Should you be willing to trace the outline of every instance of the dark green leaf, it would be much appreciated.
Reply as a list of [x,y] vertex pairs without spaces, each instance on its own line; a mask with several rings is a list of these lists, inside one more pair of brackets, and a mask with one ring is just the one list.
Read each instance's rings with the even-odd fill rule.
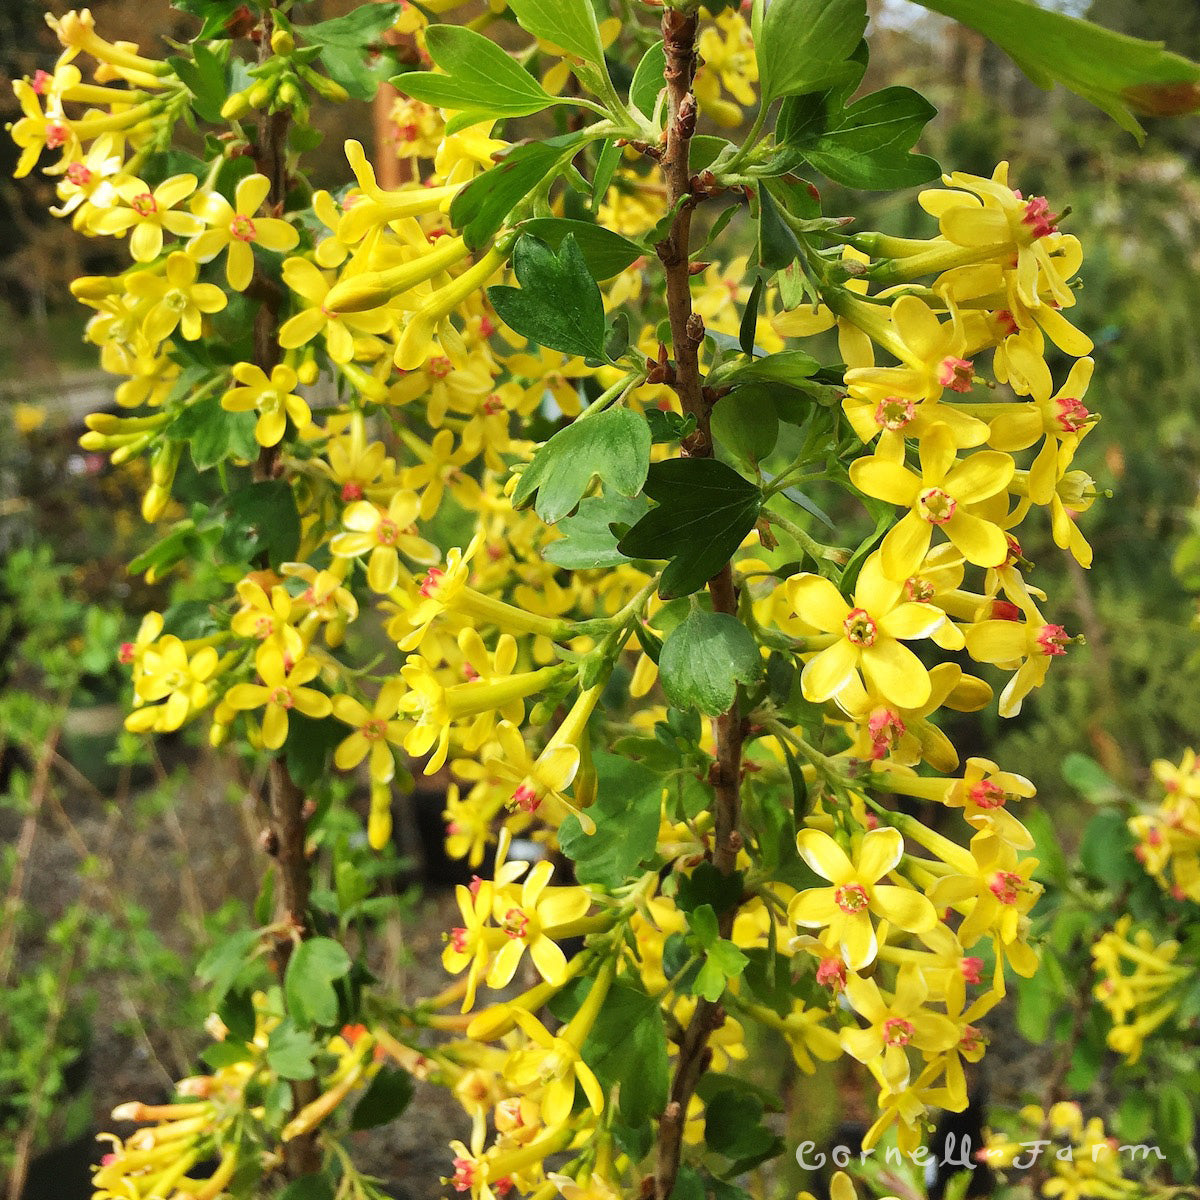
[[1133,839],[1123,814],[1117,810],[1106,809],[1099,812],[1087,822],[1079,847],[1079,861],[1084,870],[1099,883],[1111,886],[1136,878],[1142,870],[1132,856]]
[[766,106],[781,96],[824,90],[841,75],[845,76],[853,65],[846,62],[859,45],[867,23],[866,0],[772,0],[768,7],[763,0],[756,0],[752,18],[752,26],[756,56],[758,60],[762,105]]
[[743,353],[749,358],[753,357],[759,309],[763,288],[763,280],[759,275],[755,280],[740,323],[739,332],[739,343]]
[[617,405],[597,414],[579,419],[558,432],[538,450],[530,464],[521,475],[513,495],[513,504],[519,508],[527,504],[536,492],[535,509],[540,517],[549,524],[555,524],[575,509],[594,478],[599,478],[609,488],[629,498],[641,491],[647,477],[651,444],[648,425],[640,415]]
[[643,413],[651,431],[652,441],[657,444],[666,443],[679,443],[696,429],[696,418],[690,414],[686,416],[670,411],[664,411],[657,408],[647,408]]
[[898,189],[926,182],[940,175],[940,166],[931,158],[909,152],[936,111],[922,96],[908,88],[891,87],[863,98],[836,114],[826,129],[813,140],[794,139],[789,144],[802,151],[805,159],[832,180],[848,187],[872,190]]
[[252,953],[259,941],[258,930],[242,930],[224,937],[204,954],[196,968],[197,977],[211,986],[211,1003],[218,1006],[243,969],[252,960]]
[[775,449],[779,433],[779,420],[770,389],[764,384],[752,382],[738,388],[718,401],[712,412],[711,429],[717,443],[727,449],[741,461],[756,467]]
[[753,635],[734,615],[696,610],[665,639],[659,663],[662,686],[669,702],[679,709],[695,709],[706,715],[715,716],[727,711],[735,699],[738,682],[750,683],[762,673],[762,661]]
[[181,411],[169,427],[172,438],[187,441],[192,461],[198,470],[205,471],[230,458],[251,462],[257,457],[258,447],[254,434],[256,419],[253,412],[236,413],[227,411],[221,407],[219,395],[213,393],[194,401]]
[[589,222],[556,218],[536,218],[521,223],[520,230],[533,235],[557,251],[568,234],[572,235],[581,252],[593,279],[602,282],[618,274],[646,253],[645,249],[621,235]]
[[758,230],[759,262],[768,271],[784,270],[802,255],[802,249],[796,236],[785,220],[769,191],[765,182],[760,182],[758,186],[759,209]]
[[349,955],[340,943],[330,938],[319,937],[302,941],[290,955],[284,981],[284,991],[288,1009],[298,1023],[331,1026],[336,1023],[338,1016],[338,994],[332,983],[348,973],[351,967]]
[[517,146],[496,166],[491,168],[465,186],[453,199],[449,214],[453,225],[462,231],[467,243],[474,251],[487,243],[501,227],[514,207],[579,150],[584,140],[578,133]]
[[916,0],[925,7],[968,25],[1001,47],[1037,86],[1048,89],[1059,82],[1111,116],[1122,127],[1140,138],[1143,132],[1133,113],[1160,116],[1194,112],[1200,105],[1200,65],[1163,49],[1162,43],[1150,42],[1106,30],[1095,24],[1024,0]]
[[229,1037],[208,1046],[201,1052],[201,1057],[205,1064],[215,1071],[231,1066],[237,1063],[251,1061],[257,1054],[245,1042]]
[[595,1023],[582,1048],[582,1054],[607,1092],[619,1086],[618,1110],[623,1121],[630,1125],[647,1124],[661,1113],[667,1102],[669,1074],[665,1033],[660,1005],[640,989],[622,980],[613,983]]
[[758,1097],[742,1089],[728,1088],[715,1093],[707,1101],[705,1115],[705,1143],[707,1148],[733,1161],[737,1161],[767,1151],[774,1142],[774,1136],[762,1125],[763,1105]]
[[273,568],[294,559],[299,545],[300,523],[293,492],[288,482],[282,479],[252,483],[231,494],[228,499],[229,514],[222,538],[232,558],[247,562],[255,562],[264,556]]
[[529,115],[557,103],[570,103],[570,97],[555,97],[546,93],[537,80],[496,43],[468,28],[450,24],[435,24],[426,29],[425,44],[433,60],[446,74],[424,71],[408,72],[390,80],[399,90],[416,99],[443,108],[485,111],[490,118]]
[[289,715],[288,735],[283,748],[289,770],[296,784],[306,790],[315,788],[326,773],[334,749],[345,736],[345,726],[334,720],[313,718],[293,710]]
[[568,233],[563,239],[557,254],[537,238],[524,233],[517,243],[512,260],[514,270],[521,287],[493,286],[488,289],[488,297],[501,320],[517,333],[545,347],[589,359],[604,359],[605,317],[601,294],[574,236]]
[[652,465],[643,491],[658,504],[618,542],[619,549],[631,558],[670,559],[660,581],[659,593],[665,600],[697,591],[726,565],[757,521],[762,502],[761,491],[728,466],[712,459],[676,458]]
[[559,522],[558,529],[565,537],[546,546],[542,556],[548,561],[571,570],[583,570],[617,566],[630,560],[617,549],[618,536],[609,527],[614,524],[632,525],[646,512],[646,502],[640,498],[626,498],[618,494],[584,498],[575,514]]
[[575,862],[578,882],[613,888],[625,882],[637,866],[654,855],[660,819],[663,784],[658,775],[637,763],[608,753],[598,752],[593,755],[598,779],[597,797],[588,811],[597,826],[594,834],[586,835],[575,815],[568,815],[560,826],[559,841],[562,851]]
[[278,1195],[277,1200],[334,1200],[335,1195],[333,1185],[325,1174],[310,1175],[297,1179],[291,1183]]
[[676,904],[682,910],[689,913],[702,905],[710,905],[716,914],[720,914],[735,908],[740,902],[743,891],[743,877],[740,871],[725,876],[711,861],[704,860],[690,874],[677,876]]
[[1033,875],[1037,879],[1064,887],[1070,883],[1069,868],[1053,823],[1045,810],[1035,806],[1022,812],[1022,820],[1034,839],[1035,847],[1033,853],[1040,863]]
[[350,1125],[351,1131],[373,1128],[387,1123],[401,1116],[413,1098],[414,1088],[412,1077],[405,1071],[397,1067],[383,1066],[375,1076],[353,1110]]
[[215,124],[222,122],[221,109],[229,95],[227,72],[230,46],[229,42],[209,43],[198,40],[191,47],[191,57],[173,56],[167,60],[192,95],[192,107],[202,120]]

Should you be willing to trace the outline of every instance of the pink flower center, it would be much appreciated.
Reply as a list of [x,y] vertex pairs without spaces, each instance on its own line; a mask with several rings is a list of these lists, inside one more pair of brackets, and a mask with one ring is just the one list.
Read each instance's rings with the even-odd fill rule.
[[978,807],[985,809],[994,809],[1004,806],[1008,798],[1008,794],[992,780],[981,780],[971,787],[968,794],[970,801]]
[[74,185],[78,187],[85,187],[92,181],[93,173],[83,163],[74,162],[66,169],[66,178]]
[[512,1190],[513,1182],[511,1178],[506,1176],[491,1183],[492,1190],[501,1196],[505,1196]]
[[843,627],[846,638],[853,645],[860,647],[870,647],[875,643],[877,632],[877,626],[875,622],[864,609],[855,608],[844,618]]
[[1021,219],[1023,224],[1027,225],[1031,231],[1034,239],[1044,237],[1057,232],[1057,215],[1051,213],[1047,199],[1039,196],[1030,198],[1025,204],[1025,210]]
[[937,376],[939,382],[943,387],[947,387],[954,391],[964,393],[970,391],[973,385],[973,363],[969,360],[952,356],[948,356],[939,364]]
[[429,359],[426,368],[427,372],[432,378],[439,379],[443,379],[448,376],[452,369],[452,365],[450,359],[445,356],[434,356]]
[[117,656],[119,662],[123,664],[128,664],[132,662],[134,658],[134,644],[130,642],[122,642],[119,648]]
[[46,125],[45,142],[47,148],[54,149],[60,147],[68,140],[69,130],[64,124],[57,122]]
[[456,927],[451,930],[450,937],[450,943],[455,951],[461,953],[466,953],[468,946],[468,931],[463,927]]
[[485,314],[480,319],[480,335],[485,338],[489,337],[495,332],[496,327]]
[[139,216],[146,217],[153,215],[158,211],[156,200],[150,192],[146,192],[134,196],[130,202],[130,206]]
[[872,746],[872,758],[877,760],[896,749],[906,731],[906,725],[898,713],[888,708],[874,710],[867,723]]
[[504,405],[499,396],[494,393],[487,397],[482,406],[482,410],[487,416],[496,415],[504,411]]
[[886,1045],[903,1047],[908,1045],[914,1033],[914,1025],[909,1021],[902,1018],[889,1018],[883,1024],[883,1039]]
[[536,790],[528,784],[522,784],[515,791],[512,798],[513,804],[526,813],[534,813],[540,804],[540,798]]
[[256,229],[254,221],[248,215],[236,214],[230,225],[230,233],[234,239],[244,242],[253,242],[256,237]]
[[982,983],[982,972],[984,964],[982,958],[972,956],[961,959],[960,967],[965,983],[976,985]]
[[1072,397],[1058,397],[1055,402],[1055,421],[1064,432],[1077,433],[1086,425],[1091,415],[1088,409],[1079,399]]
[[957,507],[957,501],[941,488],[931,487],[921,491],[918,496],[918,514],[925,521],[934,525],[945,525],[953,516]]
[[428,598],[432,597],[436,593],[444,575],[444,571],[438,568],[430,568],[425,577],[419,590],[422,596]]
[[386,736],[387,730],[387,721],[381,718],[371,718],[361,727],[362,736],[369,742],[375,742],[383,740]]
[[1022,877],[1010,871],[998,871],[993,876],[989,884],[989,889],[1003,905],[1012,905],[1016,903],[1023,883]]
[[1019,327],[1013,314],[1007,309],[997,311],[994,315],[997,323],[1005,336],[1011,336],[1019,333]]
[[379,545],[387,547],[392,547],[396,545],[401,531],[397,524],[389,518],[383,516],[377,525],[375,533],[376,539]]
[[42,96],[46,94],[49,85],[54,77],[42,69],[37,69],[30,82],[30,84],[35,94]]
[[967,1053],[971,1053],[981,1049],[986,1045],[986,1040],[979,1029],[972,1025],[968,1025],[963,1028],[960,1038],[960,1048]]
[[269,696],[268,703],[287,710],[292,708],[295,702],[291,690],[285,686],[281,686],[272,690]]
[[1055,624],[1044,624],[1038,634],[1036,640],[1043,653],[1048,656],[1064,656],[1070,640],[1063,626]]
[[1018,606],[1009,601],[994,600],[991,607],[991,619],[1017,621],[1020,616],[1020,610]]
[[268,616],[259,616],[255,622],[255,636],[260,640],[265,640],[273,634],[274,630],[274,619]]
[[364,494],[364,490],[361,484],[355,481],[349,481],[344,484],[341,490],[341,498],[343,502],[350,503],[362,499]]
[[888,431],[897,431],[907,426],[914,418],[916,409],[912,401],[901,397],[891,396],[880,401],[875,410],[874,418],[877,425]]
[[516,940],[523,940],[527,937],[529,922],[529,917],[524,911],[514,906],[505,912],[502,927],[509,938]]
[[936,588],[931,582],[919,576],[910,576],[905,583],[905,594],[910,601],[924,603],[931,601],[936,593]]
[[1006,533],[1007,554],[1003,566],[1011,566],[1021,561],[1023,557],[1023,551],[1019,542],[1012,534]]
[[849,914],[856,914],[865,910],[869,904],[869,899],[863,886],[855,883],[838,887],[835,891],[834,901],[842,911]]
[[453,1162],[454,1174],[450,1182],[454,1189],[460,1193],[472,1190],[475,1178],[475,1165],[471,1160],[463,1158],[455,1158]]
[[817,970],[816,977],[818,984],[830,988],[836,992],[843,990],[846,982],[846,970],[844,962],[839,958],[826,958],[821,960]]

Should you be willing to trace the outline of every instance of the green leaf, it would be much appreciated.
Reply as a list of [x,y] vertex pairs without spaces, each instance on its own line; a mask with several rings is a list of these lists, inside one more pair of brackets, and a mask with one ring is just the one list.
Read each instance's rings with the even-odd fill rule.
[[302,941],[290,955],[284,979],[284,992],[288,1010],[298,1023],[331,1026],[337,1022],[339,1008],[337,992],[332,983],[348,974],[352,965],[348,953],[340,943],[330,938],[319,937]]
[[552,43],[590,63],[600,65],[604,64],[604,52],[595,13],[589,0],[509,0],[509,7],[519,23],[527,32]]
[[270,1032],[266,1052],[266,1059],[271,1068],[285,1079],[300,1080],[313,1078],[315,1074],[313,1062],[319,1048],[310,1034],[298,1028],[291,1018],[286,1018]]
[[645,249],[621,235],[587,221],[545,217],[532,219],[521,223],[518,229],[533,235],[557,251],[567,235],[572,235],[581,252],[593,279],[602,282],[614,277],[647,253]]
[[662,685],[669,703],[680,709],[695,709],[706,715],[715,716],[728,711],[735,700],[738,682],[750,683],[762,673],[762,661],[753,635],[734,615],[696,610],[672,631],[665,641],[659,663]]
[[820,369],[818,361],[806,352],[798,350],[787,350],[755,359],[751,361],[733,360],[722,364],[708,374],[705,382],[708,387],[722,387],[751,382],[773,383],[797,387],[805,384],[810,377]]
[[701,947],[705,949],[711,948],[720,938],[717,918],[711,904],[704,904],[696,907],[691,913],[689,919],[689,925]]
[[517,243],[512,259],[513,268],[521,287],[493,286],[488,289],[488,297],[501,320],[517,333],[545,347],[592,360],[602,360],[604,356],[605,316],[601,293],[573,234],[568,233],[562,240],[557,254],[537,238],[524,233]]
[[[614,137],[603,141],[593,179],[591,198],[593,210],[598,209],[609,188],[616,170],[620,163],[624,152],[623,148]],[[597,276],[599,280],[605,277]]]
[[1058,82],[1111,116],[1119,125],[1141,139],[1144,131],[1132,113],[1157,116],[1178,115],[1200,109],[1200,65],[1163,49],[1164,45],[1109,31],[1093,23],[1045,8],[1028,0],[916,0],[926,8],[957,20],[984,35],[1006,52],[1035,84],[1047,90]]
[[656,848],[662,800],[663,783],[657,774],[635,762],[604,752],[596,752],[593,757],[598,779],[597,797],[588,811],[597,826],[594,834],[585,834],[576,816],[568,815],[560,826],[559,841],[562,851],[576,863],[576,878],[582,884],[595,884],[612,889],[625,882],[639,864],[653,857]]
[[768,7],[763,0],[756,0],[752,18],[752,28],[761,89],[761,104],[765,107],[781,96],[825,90],[840,76],[848,73],[846,60],[858,47],[867,24],[866,0],[772,0]]
[[726,876],[711,862],[705,859],[689,875],[677,876],[676,904],[683,911],[690,913],[702,905],[710,905],[718,915],[738,906],[744,890],[744,881],[741,871]]
[[1033,876],[1039,880],[1065,886],[1070,882],[1069,868],[1052,821],[1043,808],[1035,807],[1022,812],[1022,819],[1034,839],[1035,846],[1033,852],[1039,863]]
[[578,419],[555,434],[538,450],[530,464],[521,475],[513,495],[513,504],[518,508],[526,505],[536,492],[535,511],[548,524],[555,524],[575,509],[594,478],[599,478],[606,486],[629,498],[641,491],[647,477],[651,444],[649,427],[640,415],[617,405],[595,415]]
[[664,88],[664,73],[666,62],[664,43],[660,40],[650,47],[640,61],[634,73],[629,92],[629,102],[648,119],[653,121],[658,104],[658,99]]
[[222,123],[221,109],[229,95],[228,70],[230,43],[226,41],[215,44],[198,40],[191,45],[191,57],[173,56],[167,60],[177,76],[191,92],[191,106],[202,120],[215,124]]
[[489,242],[506,221],[513,208],[562,165],[575,155],[588,138],[586,134],[574,133],[515,147],[502,161],[466,185],[453,199],[449,212],[453,226],[462,231],[467,244],[474,251]]
[[355,1131],[377,1127],[396,1119],[406,1110],[414,1094],[414,1083],[408,1072],[396,1067],[384,1066],[377,1073],[355,1107],[351,1116],[350,1129]]
[[196,400],[181,411],[168,428],[173,438],[187,441],[192,460],[198,471],[205,471],[231,458],[247,461],[257,458],[258,447],[254,434],[256,418],[253,412],[236,413],[227,411],[221,407],[219,394],[213,393]]
[[243,969],[252,960],[252,953],[259,941],[258,930],[242,930],[224,937],[205,953],[196,967],[196,976],[211,986],[211,1004],[218,1006]]
[[739,326],[739,342],[742,352],[748,359],[753,357],[759,309],[763,288],[763,281],[762,276],[756,277]]
[[476,110],[486,113],[489,118],[523,116],[538,112],[554,104],[570,103],[570,97],[549,96],[534,77],[492,40],[470,29],[452,24],[434,24],[426,29],[425,44],[434,62],[447,73],[442,75],[427,71],[410,72],[394,77],[391,81],[399,90],[420,101],[444,108]]
[[345,736],[345,727],[335,720],[309,717],[294,710],[289,715],[288,733],[283,749],[289,771],[298,787],[307,790],[317,787],[326,773],[334,749]]
[[762,1124],[763,1103],[757,1096],[739,1088],[730,1087],[717,1092],[708,1099],[705,1110],[705,1147],[733,1161],[737,1161],[768,1151],[776,1139]]
[[1110,803],[1120,798],[1121,790],[1103,768],[1093,759],[1079,752],[1071,752],[1063,757],[1061,768],[1064,781],[1091,803],[1098,804]]
[[718,444],[726,448],[741,461],[756,467],[772,453],[779,438],[779,420],[770,388],[766,385],[752,382],[721,398],[714,407],[711,419],[711,431]]
[[669,1072],[665,1031],[660,1005],[639,988],[621,979],[613,983],[592,1029],[582,1047],[582,1055],[606,1091],[619,1086],[618,1110],[624,1122],[632,1126],[647,1124],[665,1109],[668,1096]]
[[804,128],[795,123],[788,131],[788,146],[800,152],[809,163],[834,181],[848,187],[869,190],[897,189],[926,182],[940,175],[940,166],[934,159],[910,152],[925,126],[936,114],[936,109],[918,93],[905,87],[891,87],[867,96],[830,115],[823,129],[814,123]]
[[558,523],[558,529],[565,537],[546,546],[542,555],[547,561],[570,570],[585,570],[617,566],[630,560],[617,549],[618,536],[610,529],[613,524],[628,526],[636,522],[646,511],[646,502],[639,498],[629,498],[618,495],[586,497],[579,504],[576,513]]
[[1162,1141],[1176,1179],[1194,1178],[1195,1156],[1191,1149],[1195,1128],[1195,1117],[1191,1100],[1182,1086],[1172,1081],[1159,1086],[1157,1102],[1157,1119],[1155,1123],[1155,1133]]
[[1080,842],[1078,854],[1080,866],[1097,882],[1110,886],[1137,878],[1142,872],[1132,855],[1133,839],[1123,814],[1115,809],[1106,809],[1097,813],[1087,822]]
[[383,34],[397,23],[403,6],[394,2],[359,5],[343,16],[296,29],[304,41],[320,47],[319,57],[330,77],[345,88],[356,100],[371,100],[380,84],[395,68],[391,50],[383,39]]
[[332,1183],[325,1174],[304,1176],[291,1182],[278,1196],[277,1200],[334,1200],[335,1193]]
[[760,181],[758,185],[759,214],[758,221],[759,264],[769,271],[784,270],[802,255],[802,249],[796,236],[781,214],[765,183]]
[[664,599],[687,595],[700,589],[727,564],[757,520],[762,503],[761,491],[726,464],[711,459],[675,458],[651,466],[643,491],[658,504],[627,532],[617,547],[630,558],[669,559],[659,583],[659,595]]
[[294,559],[299,545],[300,521],[292,489],[286,480],[279,479],[252,483],[228,496],[228,515],[223,533],[223,542],[231,557],[246,562],[255,562],[264,556],[273,568]]

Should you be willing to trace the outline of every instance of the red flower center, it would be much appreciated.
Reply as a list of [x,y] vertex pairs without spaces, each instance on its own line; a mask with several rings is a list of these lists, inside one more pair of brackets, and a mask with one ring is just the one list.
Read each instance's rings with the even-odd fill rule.
[[914,418],[916,409],[912,401],[901,397],[891,396],[880,401],[875,410],[874,420],[881,428],[890,431],[897,431],[907,426]]
[[93,174],[83,163],[75,162],[67,167],[66,176],[70,183],[78,187],[86,187],[92,180]]
[[888,708],[874,710],[867,723],[872,746],[872,759],[881,759],[889,752],[896,749],[906,731],[906,725],[898,713]]
[[1044,624],[1037,636],[1037,642],[1043,653],[1048,656],[1064,656],[1070,640],[1063,626],[1055,624]]
[[1005,871],[998,871],[993,876],[989,886],[991,891],[1002,904],[1009,905],[1016,904],[1023,882],[1022,878],[1013,872]]
[[947,387],[956,392],[969,392],[973,385],[973,363],[969,360],[948,355],[940,364],[938,370],[938,381],[943,387]]
[[430,568],[419,590],[422,596],[428,598],[432,597],[436,592],[444,575],[444,571],[438,568]]
[[914,1025],[909,1021],[902,1018],[889,1018],[883,1024],[883,1041],[889,1046],[907,1046],[911,1040],[914,1032]]
[[384,516],[377,525],[375,533],[376,539],[379,545],[387,547],[395,546],[400,535],[400,529],[394,521]]
[[433,378],[438,379],[442,379],[446,378],[453,368],[450,359],[445,356],[433,356],[428,361],[426,368],[429,375]]
[[873,645],[877,635],[877,626],[875,622],[865,610],[860,608],[855,608],[844,618],[843,627],[846,638],[853,645],[866,648]]
[[158,212],[157,204],[153,195],[149,191],[134,196],[130,202],[130,206],[139,216],[148,217]]
[[1008,799],[1008,794],[997,784],[991,780],[981,780],[971,787],[968,794],[970,801],[978,807],[988,809],[1003,807]]
[[1047,236],[1058,231],[1056,223],[1058,216],[1050,211],[1046,197],[1031,197],[1025,204],[1025,210],[1021,219],[1023,224],[1029,227],[1035,239]]
[[835,902],[842,911],[849,914],[856,914],[861,912],[869,906],[869,899],[864,888],[858,884],[850,884],[838,887],[835,891]]
[[918,514],[925,521],[934,525],[945,525],[953,516],[957,507],[957,501],[941,488],[931,487],[921,491],[918,496]]
[[281,686],[272,690],[269,696],[268,703],[287,710],[292,708],[295,702],[291,690],[285,686]]
[[233,238],[243,242],[253,242],[256,237],[256,229],[254,221],[248,216],[236,214],[230,225],[230,232]]
[[1055,421],[1064,432],[1077,433],[1086,425],[1091,415],[1088,409],[1079,399],[1072,397],[1058,397],[1055,402]]

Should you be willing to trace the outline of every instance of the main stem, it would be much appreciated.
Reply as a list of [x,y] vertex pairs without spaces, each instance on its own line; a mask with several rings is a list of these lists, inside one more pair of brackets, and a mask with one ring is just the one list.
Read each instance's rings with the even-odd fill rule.
[[[660,161],[666,179],[669,205],[674,217],[669,232],[656,248],[666,274],[668,308],[675,364],[674,385],[685,414],[695,416],[697,429],[682,446],[689,457],[712,457],[710,425],[711,405],[703,387],[698,354],[705,335],[703,320],[692,308],[690,257],[691,222],[695,204],[689,161],[697,110],[692,84],[697,63],[696,42],[698,15],[667,8],[662,19],[668,104],[665,145]],[[684,1124],[688,1104],[711,1059],[708,1040],[725,1019],[721,1005],[701,998],[683,1036],[667,1105],[660,1119],[654,1187],[656,1200],[669,1200],[680,1168]],[[715,795],[713,863],[723,875],[733,874],[742,841],[739,831],[741,759],[746,725],[735,704],[714,721],[717,758],[713,778]],[[738,603],[731,567],[728,563],[708,583],[714,611],[736,616]],[[721,937],[730,938],[737,906],[723,912],[719,919]]]
[[[295,941],[311,935],[308,913],[311,879],[306,851],[305,795],[291,777],[282,755],[271,761],[268,776],[268,817],[267,844],[276,861],[278,876],[277,913],[286,923],[291,935],[278,940],[272,956],[277,977],[282,981]],[[255,151],[256,168],[271,182],[267,202],[273,214],[283,211],[287,189],[286,144],[290,117],[286,109],[273,113],[264,110],[259,118]],[[253,328],[253,361],[268,377],[281,358],[277,338],[283,299],[276,285],[257,270],[250,290],[261,297]],[[322,1166],[322,1156],[315,1131],[295,1137],[284,1145],[284,1172],[290,1180],[318,1172]],[[253,473],[258,481],[271,479],[280,471],[277,448],[262,448]],[[292,1081],[293,1112],[316,1099],[320,1091],[316,1079]],[[265,61],[272,54],[273,8],[267,7],[260,24],[259,61]]]

